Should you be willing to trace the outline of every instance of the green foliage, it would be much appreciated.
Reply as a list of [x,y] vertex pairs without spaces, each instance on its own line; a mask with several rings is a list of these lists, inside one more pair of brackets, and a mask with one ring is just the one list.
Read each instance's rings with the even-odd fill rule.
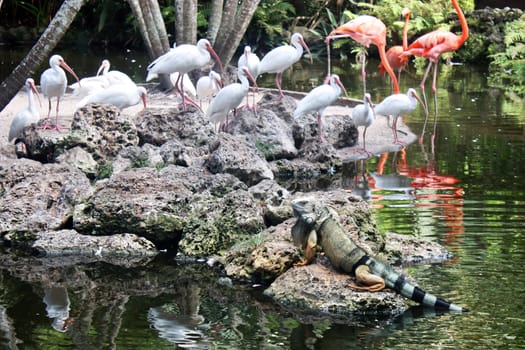
[[254,43],[258,43],[258,46],[262,46],[273,47],[275,42],[279,41],[278,38],[284,38],[283,32],[287,24],[290,24],[295,13],[295,8],[289,2],[285,2],[274,0],[262,0],[254,13],[251,24],[251,30],[246,33],[247,42]]
[[98,163],[97,168],[97,170],[96,179],[99,180],[103,179],[108,178],[112,175],[113,168],[111,162],[104,162],[102,163]]
[[496,87],[512,91],[522,96],[525,96],[525,15],[518,20],[509,22],[505,24],[504,31],[505,35],[504,40],[505,50],[490,55],[491,61],[489,67],[490,75],[488,80],[490,86]]
[[255,144],[255,147],[263,154],[266,159],[271,159],[272,157],[272,152],[275,147],[273,144],[266,142],[258,140],[257,140]]

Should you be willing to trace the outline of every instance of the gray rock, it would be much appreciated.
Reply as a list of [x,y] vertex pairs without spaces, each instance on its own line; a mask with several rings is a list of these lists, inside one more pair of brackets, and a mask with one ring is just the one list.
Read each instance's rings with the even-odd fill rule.
[[268,296],[281,306],[296,313],[307,315],[323,316],[336,318],[361,314],[397,314],[409,308],[409,301],[392,291],[388,290],[373,293],[356,291],[349,287],[349,284],[355,284],[355,279],[348,275],[335,271],[326,258],[317,258],[317,263],[302,267],[294,267],[278,277],[263,293]]
[[211,139],[215,137],[214,127],[204,113],[192,106],[188,106],[186,111],[182,111],[182,107],[178,106],[174,108],[145,109],[135,116],[135,123],[137,127],[141,143],[149,143],[153,145],[160,146],[171,140],[178,140],[186,146],[196,147],[207,146]]
[[96,177],[99,169],[98,164],[93,158],[93,156],[84,149],[78,146],[67,150],[65,152],[58,156],[56,160],[58,163],[62,163],[70,165],[79,169],[91,179]]
[[132,234],[118,234],[107,236],[93,236],[80,234],[74,230],[60,230],[56,231],[43,231],[35,235],[35,240],[30,245],[30,249],[39,256],[63,256],[74,255],[79,256],[83,255],[96,257],[100,260],[105,256],[111,257],[134,256],[156,256],[158,252],[153,243],[142,237]]
[[297,155],[297,151],[293,137],[292,127],[293,119],[291,124],[284,119],[288,116],[288,113],[283,117],[278,116],[275,112],[266,108],[258,110],[256,114],[250,110],[241,110],[233,120],[229,124],[228,132],[235,135],[244,135],[250,143],[254,144],[267,160],[273,160],[285,158],[289,159],[293,158]]
[[208,255],[231,245],[242,236],[257,233],[263,225],[261,210],[245,185],[233,176],[226,174],[215,175],[204,172],[200,169],[169,165],[159,171],[152,168],[139,168],[127,170],[113,176],[96,192],[88,203],[76,207],[74,218],[74,228],[81,232],[87,232],[98,235],[105,235],[119,233],[133,233],[147,238],[152,241],[160,248],[178,248],[181,253],[189,255]]
[[258,150],[242,136],[235,136],[224,133],[220,133],[212,146],[212,150],[210,155],[205,164],[208,170],[214,174],[221,173],[228,173],[233,175],[245,183],[249,186],[254,185],[264,179],[273,179],[273,173],[264,158]]
[[78,147],[91,154],[92,158],[99,163],[115,157],[121,149],[131,145],[137,145],[139,140],[136,129],[133,123],[129,121],[129,117],[122,115],[119,109],[111,105],[105,104],[89,104],[77,110],[74,115],[70,130],[67,134],[39,129],[35,126],[25,129],[20,138],[27,150],[27,157],[44,163],[56,161],[61,154],[70,149]]
[[73,215],[74,206],[87,200],[94,191],[88,178],[79,170],[71,166],[63,164],[43,164],[27,159],[20,159],[16,160],[2,159],[0,163],[0,236],[10,233],[18,235],[21,240],[25,237],[30,236],[40,231],[61,229],[69,226]]

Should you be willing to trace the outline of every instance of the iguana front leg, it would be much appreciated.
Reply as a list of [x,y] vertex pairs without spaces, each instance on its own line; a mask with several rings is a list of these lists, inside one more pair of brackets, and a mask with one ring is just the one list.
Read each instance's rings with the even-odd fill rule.
[[303,248],[304,250],[305,259],[295,264],[295,266],[304,266],[310,264],[313,260],[315,256],[317,244],[317,234],[315,230],[311,230],[308,234],[307,239],[305,240]]
[[375,292],[380,291],[385,288],[385,283],[384,279],[379,276],[372,274],[368,265],[361,265],[356,268],[355,273],[356,279],[358,283],[365,285],[366,286],[358,286],[350,284],[349,286],[354,289],[363,290],[371,292]]

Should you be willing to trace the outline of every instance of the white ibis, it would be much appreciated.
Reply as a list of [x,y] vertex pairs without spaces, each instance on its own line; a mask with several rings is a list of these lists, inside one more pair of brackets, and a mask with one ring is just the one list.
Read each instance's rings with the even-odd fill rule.
[[253,83],[256,86],[255,78],[251,74],[246,66],[239,68],[238,69],[238,77],[241,83],[236,83],[230,84],[222,88],[211,102],[211,103],[207,110],[207,115],[212,123],[218,125],[217,130],[220,130],[220,124],[226,122],[226,129],[228,126],[228,113],[238,107],[249,90],[249,78]]
[[418,101],[422,105],[426,112],[426,105],[422,102],[415,89],[409,88],[406,94],[394,94],[387,97],[380,103],[374,107],[375,113],[384,116],[393,116],[394,119],[392,127],[394,136],[394,143],[399,144],[403,144],[398,140],[397,131],[397,120],[399,116],[410,113],[416,109]]
[[116,70],[110,70],[111,65],[108,59],[104,59],[101,64],[97,72],[98,77],[102,71],[102,76],[106,78],[110,85],[121,84],[135,84],[133,80],[126,74],[120,71]]
[[[203,67],[209,63],[212,55],[219,65],[222,72],[222,64],[219,58],[213,49],[209,41],[205,39],[200,39],[196,45],[185,44],[177,46],[155,60],[147,66],[148,75],[153,74],[170,74],[178,72],[179,74],[175,87],[182,97],[183,107],[187,101],[188,102],[194,105],[196,104],[190,99],[186,98],[183,92],[184,90],[184,81],[182,80],[182,76],[191,71]],[[180,79],[182,81],[179,86]]]
[[182,90],[183,91],[188,95],[192,97],[195,97],[197,93],[196,91],[196,87],[195,86],[191,80],[188,74],[184,74],[182,78],[183,79],[179,79],[179,74],[180,73],[177,72],[170,74],[170,81],[172,82],[173,86],[176,86],[178,80],[178,90]]
[[120,109],[122,109],[136,105],[142,101],[145,109],[146,107],[146,100],[147,92],[145,87],[128,84],[116,84],[87,96],[80,101],[77,105],[77,108],[85,105],[89,103],[107,103],[115,106]]
[[68,86],[73,90],[73,95],[79,97],[84,97],[97,91],[105,88],[109,87],[110,84],[106,77],[102,76],[91,76],[80,79],[80,81]]
[[343,90],[346,95],[346,90],[340,80],[339,76],[335,74],[332,74],[329,81],[329,84],[324,84],[317,87],[310,91],[304,98],[300,100],[294,112],[294,118],[297,118],[304,114],[312,112],[317,113],[318,133],[319,141],[323,141],[322,124],[322,114],[327,107],[337,100]]
[[218,73],[213,70],[210,70],[209,74],[203,76],[198,79],[196,86],[196,96],[200,104],[204,100],[209,102],[214,95],[221,89],[222,85],[222,81],[221,77]]
[[34,82],[33,78],[27,78],[25,82],[25,89],[27,93],[28,99],[28,105],[26,109],[21,110],[16,114],[11,123],[9,133],[8,140],[10,142],[19,136],[23,129],[31,125],[31,124],[38,123],[40,116],[39,112],[35,105],[33,91],[39,99],[39,95]]
[[[243,55],[240,56],[238,60],[238,67],[246,66],[252,75],[253,77],[257,78],[259,70],[259,66],[260,60],[257,55],[253,53],[250,46],[245,46]],[[254,92],[253,101],[253,108],[256,109],[255,98],[255,94]],[[247,104],[247,108],[250,108],[248,99],[249,98],[247,94],[246,102]]]
[[375,113],[371,99],[371,95],[369,93],[365,93],[363,103],[355,106],[352,112],[352,119],[356,127],[360,126],[364,126],[363,137],[363,152],[370,153],[366,149],[366,132],[368,127],[374,122],[375,118]]
[[48,99],[49,103],[48,115],[45,123],[43,127],[44,129],[51,128],[49,125],[49,121],[51,110],[51,97],[57,97],[56,110],[56,117],[54,129],[60,132],[60,128],[58,124],[58,115],[60,98],[65,94],[67,83],[67,77],[62,67],[75,77],[76,80],[79,81],[78,77],[69,65],[64,60],[60,55],[53,55],[49,60],[49,64],[51,68],[46,69],[41,75],[40,80],[41,89],[44,96]]
[[303,47],[310,55],[310,60],[312,61],[311,53],[302,36],[300,33],[294,33],[291,38],[291,43],[293,46],[289,45],[285,45],[275,48],[266,54],[259,63],[259,74],[268,73],[276,73],[275,82],[279,92],[279,97],[281,100],[284,96],[281,87],[282,75],[283,71],[287,69],[299,60],[303,54]]

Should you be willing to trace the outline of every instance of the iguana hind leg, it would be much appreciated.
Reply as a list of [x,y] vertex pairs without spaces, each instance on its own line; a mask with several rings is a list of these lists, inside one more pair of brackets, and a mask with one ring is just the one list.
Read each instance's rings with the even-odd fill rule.
[[371,292],[375,292],[380,291],[385,288],[385,283],[384,279],[379,276],[375,275],[370,272],[369,266],[365,265],[361,265],[356,268],[355,273],[356,279],[359,284],[366,285],[364,286],[359,286],[351,284],[349,286],[352,288],[359,290],[363,290]]

